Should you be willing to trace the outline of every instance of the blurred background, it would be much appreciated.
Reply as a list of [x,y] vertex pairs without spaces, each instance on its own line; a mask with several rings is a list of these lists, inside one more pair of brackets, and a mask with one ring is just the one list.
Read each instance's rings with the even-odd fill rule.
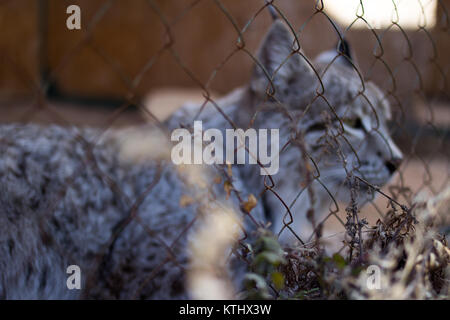
[[[32,122],[104,127],[134,125],[149,122],[148,110],[163,120],[182,103],[189,100],[202,101],[204,93],[219,96],[248,81],[253,61],[248,53],[255,53],[259,43],[272,21],[263,0],[69,0],[0,0],[0,122]],[[297,32],[304,52],[311,58],[323,51],[335,48],[338,40],[335,28],[339,29],[354,50],[360,73],[364,80],[372,80],[381,87],[391,102],[394,113],[392,134],[407,158],[389,192],[393,194],[412,195],[424,189],[435,193],[449,182],[449,150],[450,106],[449,87],[450,41],[449,20],[450,0],[366,0],[361,2],[357,0],[276,0],[272,3]],[[75,4],[81,8],[81,30],[70,30],[66,27],[67,7]],[[243,30],[244,46],[238,44],[238,30]]]

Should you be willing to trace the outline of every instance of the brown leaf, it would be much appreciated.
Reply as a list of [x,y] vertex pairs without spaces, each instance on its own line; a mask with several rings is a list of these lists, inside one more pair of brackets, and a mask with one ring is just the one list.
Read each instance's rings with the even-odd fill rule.
[[229,163],[227,163],[227,169],[229,178],[230,177],[232,177],[232,165]]
[[233,187],[230,181],[226,180],[228,181],[225,181],[224,185],[224,189],[225,189],[227,195],[226,198],[228,200],[231,194],[231,192],[233,188]]
[[194,199],[189,196],[185,195],[181,196],[179,203],[182,208],[186,207],[190,205],[194,202]]
[[256,207],[257,205],[257,200],[253,194],[251,194],[248,196],[248,200],[243,204],[243,208],[245,212],[250,213],[252,209]]

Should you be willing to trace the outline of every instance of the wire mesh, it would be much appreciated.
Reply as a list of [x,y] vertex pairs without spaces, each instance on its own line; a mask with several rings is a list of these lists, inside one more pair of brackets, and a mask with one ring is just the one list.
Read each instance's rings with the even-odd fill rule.
[[[329,115],[337,117],[340,127],[344,128],[344,120],[338,116],[321,79],[323,75],[303,51],[313,50],[302,45],[315,29],[308,27],[313,24],[331,33],[323,39],[336,39],[331,43],[317,39],[319,46],[333,48],[347,38],[356,51],[365,53],[364,68],[360,67],[343,52],[338,50],[326,69],[344,57],[361,81],[361,89],[355,98],[369,102],[366,84],[372,80],[382,89],[384,98],[390,102],[393,114],[390,132],[404,154],[404,159],[394,179],[385,187],[374,185],[361,177],[352,177],[351,203],[341,203],[333,197],[336,191],[321,180],[319,161],[308,154],[306,146],[293,139],[289,143],[296,144],[304,151],[300,166],[308,169],[304,174],[304,182],[295,192],[307,192],[311,203],[318,201],[310,184],[318,182],[333,200],[325,219],[317,221],[310,217],[314,231],[306,238],[297,234],[292,225],[294,216],[291,210],[295,203],[288,203],[278,192],[277,186],[271,176],[264,178],[264,194],[270,193],[278,199],[284,209],[284,227],[276,233],[290,232],[304,247],[318,242],[323,237],[334,239],[337,234],[347,239],[330,240],[340,245],[335,251],[342,252],[346,249],[363,254],[363,232],[369,232],[379,218],[383,220],[389,209],[398,210],[407,216],[411,212],[414,198],[425,189],[435,196],[449,184],[448,139],[448,123],[443,122],[449,113],[448,60],[449,20],[445,1],[437,1],[437,21],[435,26],[429,26],[424,10],[432,1],[417,1],[421,9],[416,29],[405,29],[399,21],[398,1],[392,1],[391,8],[394,14],[389,25],[376,30],[366,18],[365,1],[361,1],[353,21],[344,27],[327,9],[327,1],[305,1],[301,4],[310,8],[312,13],[302,21],[291,21],[288,17],[295,5],[288,1],[252,1],[251,5],[231,3],[225,0],[199,0],[178,2],[176,14],[170,11],[172,2],[149,0],[128,6],[131,13],[135,7],[145,11],[144,15],[161,33],[160,44],[133,76],[122,67],[131,61],[121,61],[98,41],[96,33],[104,21],[113,11],[119,0],[97,1],[98,7],[83,18],[83,27],[78,33],[78,41],[50,67],[47,60],[52,58],[41,52],[39,69],[36,77],[10,53],[18,48],[2,50],[2,58],[32,93],[33,101],[15,120],[22,122],[33,122],[36,115],[45,112],[50,122],[72,127],[72,119],[61,110],[50,106],[55,91],[67,76],[64,70],[85,50],[95,55],[117,80],[122,88],[118,106],[100,121],[98,135],[89,142],[80,134],[77,140],[85,149],[88,164],[117,198],[123,200],[127,213],[116,226],[103,252],[96,257],[97,270],[102,269],[118,237],[132,221],[141,225],[149,237],[154,238],[166,254],[155,269],[149,271],[145,281],[137,289],[132,298],[139,298],[141,292],[157,277],[165,265],[184,273],[186,269],[185,261],[179,261],[177,247],[181,245],[190,229],[197,223],[198,217],[186,224],[172,242],[168,242],[139,216],[139,207],[161,179],[162,168],[141,194],[131,196],[121,189],[121,184],[98,166],[94,153],[97,144],[101,143],[104,133],[113,129],[115,123],[131,109],[137,109],[148,117],[149,121],[167,135],[168,128],[144,103],[142,81],[154,72],[156,66],[168,60],[184,73],[185,82],[201,91],[204,100],[198,118],[208,103],[216,107],[217,115],[227,116],[217,101],[214,87],[216,80],[232,61],[243,59],[257,66],[263,65],[255,52],[251,31],[256,23],[268,24],[270,14],[287,25],[297,44],[291,54],[299,54],[313,70],[319,84],[310,103],[320,100],[329,106]],[[234,44],[230,44],[219,56],[226,57],[199,77],[177,50],[177,45],[181,40],[176,25],[184,20],[194,23],[197,18],[195,10],[206,2],[227,20],[227,30],[233,32]],[[41,17],[39,46],[48,46],[50,27],[44,25],[51,12],[48,1],[41,1],[37,4]],[[226,185],[244,207],[247,200],[241,195],[227,166],[215,166],[215,170],[225,177]],[[361,208],[356,205],[355,193],[363,185],[379,197]],[[357,23],[365,26],[366,43],[351,43]],[[50,208],[55,208],[71,187],[76,175],[54,199]],[[269,86],[266,99],[281,110],[283,106]],[[325,139],[340,146],[338,138],[344,136],[326,131]],[[245,9],[258,8],[235,17],[235,11],[228,10],[228,6]],[[86,298],[95,283],[96,273],[87,282]],[[334,232],[331,236],[323,236],[323,227],[331,225]],[[394,31],[398,45],[392,49],[389,38]],[[59,100],[70,96],[64,89],[58,93]],[[90,78],[89,70],[80,70],[81,77]],[[386,139],[385,134],[375,127],[371,130]],[[232,119],[226,118],[231,128],[238,128]],[[357,157],[360,148],[350,145]],[[7,7],[11,1],[1,1],[0,6]],[[242,208],[242,216],[253,216]],[[187,42],[193,35],[186,29]],[[303,132],[297,131],[292,136],[301,136]],[[196,53],[203,48],[191,48]],[[341,165],[346,170],[345,158]],[[269,83],[274,80],[267,74]],[[246,243],[247,235],[240,242]],[[61,1],[68,5],[73,1]],[[252,220],[260,228],[256,218]],[[125,11],[120,14],[124,16],[129,12]]]

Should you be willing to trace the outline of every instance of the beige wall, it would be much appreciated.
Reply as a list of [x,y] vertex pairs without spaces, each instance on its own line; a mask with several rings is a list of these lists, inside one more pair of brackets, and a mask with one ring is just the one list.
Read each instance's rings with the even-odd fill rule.
[[[237,34],[232,24],[212,0],[203,0],[190,10],[184,9],[195,0],[155,0],[168,22],[172,23],[179,17],[178,22],[171,25],[171,34],[174,41],[172,47],[185,67],[191,71],[196,80],[192,79],[176,61],[168,48],[158,55],[166,40],[164,25],[146,0],[115,0],[90,33],[89,26],[95,15],[104,4],[105,0],[48,0],[48,44],[45,52],[53,78],[62,92],[74,95],[121,98],[130,93],[127,82],[136,77],[147,63],[155,59],[152,65],[132,91],[141,96],[153,88],[168,86],[198,86],[197,81],[205,85],[213,72],[235,48]],[[5,52],[17,62],[35,82],[38,78],[39,45],[37,27],[37,1],[17,0],[0,5],[0,25],[4,31],[0,37],[0,43]],[[395,74],[397,87],[395,94],[402,94],[417,86],[418,77],[413,65],[404,60],[406,44],[404,35],[397,29],[393,28],[382,36],[384,54],[383,59]],[[392,85],[385,80],[390,78],[390,74],[382,64],[374,58],[373,52],[377,42],[370,30],[349,30],[348,38],[355,50],[364,76],[371,78],[388,89]],[[406,32],[413,48],[413,62],[418,68],[427,93],[433,93],[440,81],[439,72],[429,60],[433,52],[431,44],[425,32]],[[336,37],[331,26],[324,16],[317,14],[308,22],[300,35],[301,43],[306,54],[312,56],[335,45]],[[251,58],[240,50],[218,71],[211,87],[219,93],[223,93],[247,81],[252,62]],[[18,70],[2,57],[0,73],[0,97],[7,97],[34,93],[30,85],[19,76]],[[276,0],[278,6],[297,30],[314,12],[314,1]],[[262,0],[223,0],[222,2],[240,28],[261,8]],[[267,11],[262,11],[244,35],[247,51],[254,53],[261,38],[271,21]],[[71,4],[78,4],[82,9],[82,31],[70,31],[65,27],[66,7]],[[432,35],[436,40],[440,66],[448,72],[450,50],[448,32]],[[87,33],[92,36],[83,45],[79,45]],[[445,4],[450,8],[449,0]]]

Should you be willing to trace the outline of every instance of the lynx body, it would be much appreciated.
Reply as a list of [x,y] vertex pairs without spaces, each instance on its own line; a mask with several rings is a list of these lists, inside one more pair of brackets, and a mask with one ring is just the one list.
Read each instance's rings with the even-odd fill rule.
[[[12,124],[0,126],[0,298],[12,299],[140,298],[149,299],[190,298],[184,283],[189,253],[185,246],[194,230],[199,207],[196,203],[181,205],[181,199],[194,191],[187,188],[176,167],[170,160],[128,161],[121,156],[127,131],[109,131],[100,136],[97,130]],[[257,221],[269,224],[285,243],[295,241],[297,237],[308,239],[313,231],[312,220],[319,223],[328,212],[333,198],[348,203],[350,199],[350,181],[355,175],[376,186],[386,185],[403,156],[391,139],[385,124],[390,117],[389,105],[378,88],[372,83],[363,84],[357,74],[349,65],[320,63],[312,67],[298,50],[294,38],[282,22],[276,21],[264,39],[258,55],[259,65],[254,67],[250,83],[214,103],[207,103],[201,113],[199,105],[187,104],[167,120],[166,125],[170,131],[183,125],[190,128],[195,120],[201,120],[204,127],[222,130],[233,128],[280,129],[280,169],[271,182],[261,175],[259,165],[237,165],[233,167],[233,182],[244,197],[254,194],[259,203],[252,213]],[[68,265],[79,265],[82,271],[82,290],[69,290],[66,285]],[[356,200],[361,206],[371,198],[365,185],[360,184]],[[218,184],[217,196],[238,211],[239,207],[234,195],[228,199]],[[245,220],[244,228],[253,229],[249,222]],[[146,131],[148,127],[132,129]],[[218,111],[219,106],[226,118]]]

